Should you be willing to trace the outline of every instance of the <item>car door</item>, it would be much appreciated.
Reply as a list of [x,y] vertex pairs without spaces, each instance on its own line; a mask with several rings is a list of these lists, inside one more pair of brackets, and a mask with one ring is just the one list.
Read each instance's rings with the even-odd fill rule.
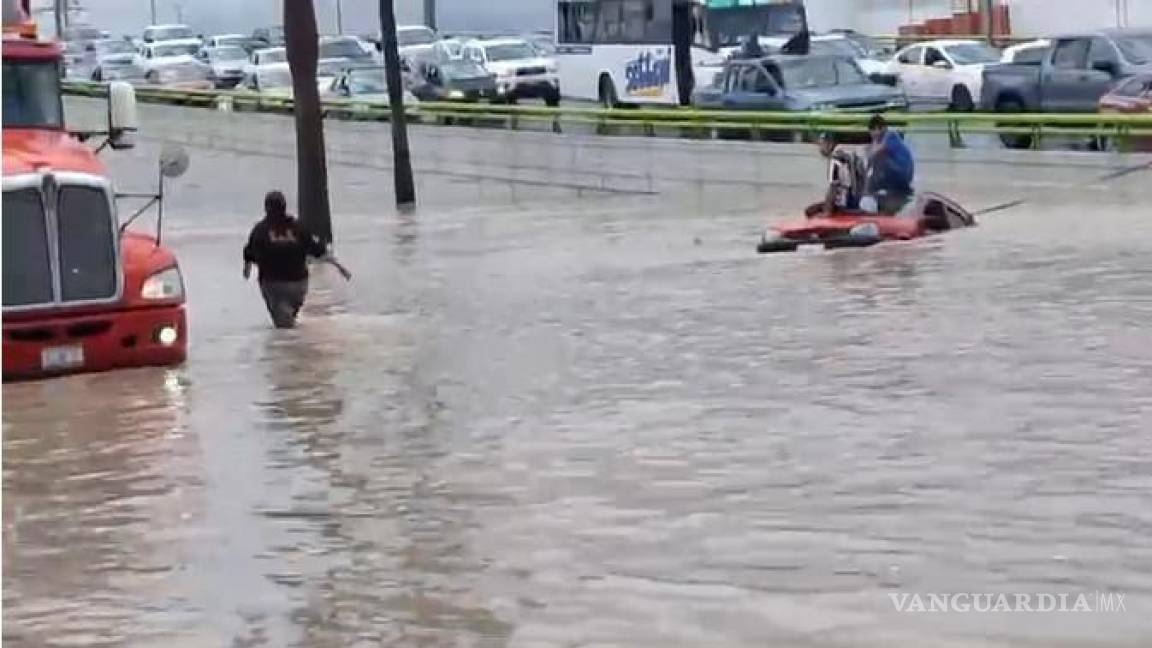
[[1046,112],[1072,112],[1079,101],[1078,97],[1084,93],[1084,87],[1092,77],[1088,68],[1089,54],[1091,39],[1085,38],[1060,39],[1055,45],[1051,64],[1042,76],[1042,94],[1041,109]]
[[898,75],[900,83],[909,99],[918,101],[923,99],[922,81],[924,77],[922,64],[924,52],[924,46],[912,46],[897,55],[894,60],[895,68],[894,72]]
[[924,59],[920,71],[921,78],[920,85],[922,100],[927,100],[933,103],[949,103],[954,75],[954,64],[947,56],[942,48],[932,46],[924,47]]
[[1120,77],[1121,65],[1119,53],[1111,41],[1102,37],[1093,37],[1088,52],[1088,67],[1083,84],[1078,87],[1079,92],[1069,99],[1071,109],[1077,112],[1095,112],[1100,99],[1114,86]]

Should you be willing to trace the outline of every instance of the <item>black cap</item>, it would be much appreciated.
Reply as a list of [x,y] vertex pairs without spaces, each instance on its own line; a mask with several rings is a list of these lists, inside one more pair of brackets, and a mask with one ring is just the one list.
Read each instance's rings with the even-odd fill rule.
[[829,131],[823,131],[818,134],[817,139],[818,142],[828,142],[833,144],[837,144],[837,137],[835,132]]
[[869,131],[887,128],[888,124],[882,114],[876,113],[870,118],[868,126]]

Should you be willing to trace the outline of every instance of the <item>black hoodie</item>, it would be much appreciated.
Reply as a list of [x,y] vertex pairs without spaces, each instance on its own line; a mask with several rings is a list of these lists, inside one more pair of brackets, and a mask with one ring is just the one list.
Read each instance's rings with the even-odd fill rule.
[[300,281],[308,279],[307,256],[319,258],[326,254],[326,246],[293,218],[289,217],[285,223],[273,226],[268,219],[261,220],[253,228],[243,252],[244,262],[258,265],[260,280],[277,282]]

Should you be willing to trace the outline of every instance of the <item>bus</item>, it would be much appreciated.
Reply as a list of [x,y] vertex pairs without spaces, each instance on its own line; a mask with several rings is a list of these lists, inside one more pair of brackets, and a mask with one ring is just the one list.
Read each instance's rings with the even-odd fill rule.
[[805,6],[800,0],[557,0],[555,29],[556,55],[562,95],[572,99],[596,101],[607,107],[641,104],[664,105],[689,105],[694,86],[711,83],[727,58],[754,34],[765,48],[778,47],[808,28]]

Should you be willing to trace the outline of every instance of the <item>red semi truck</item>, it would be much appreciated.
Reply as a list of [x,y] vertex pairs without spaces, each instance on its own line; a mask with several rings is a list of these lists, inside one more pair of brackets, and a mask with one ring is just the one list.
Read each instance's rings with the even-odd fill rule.
[[[118,218],[117,197],[102,161],[86,142],[101,136],[112,149],[130,148],[136,124],[135,96],[127,84],[108,84],[108,128],[98,133],[72,133],[66,130],[61,92],[61,48],[57,43],[38,40],[26,0],[4,0],[3,61],[3,213],[2,287],[3,309],[3,379],[8,380],[149,365],[175,365],[186,360],[187,342],[183,281],[176,257],[153,236],[125,229]],[[162,158],[161,169],[168,176],[183,172],[188,159],[177,151]]]

